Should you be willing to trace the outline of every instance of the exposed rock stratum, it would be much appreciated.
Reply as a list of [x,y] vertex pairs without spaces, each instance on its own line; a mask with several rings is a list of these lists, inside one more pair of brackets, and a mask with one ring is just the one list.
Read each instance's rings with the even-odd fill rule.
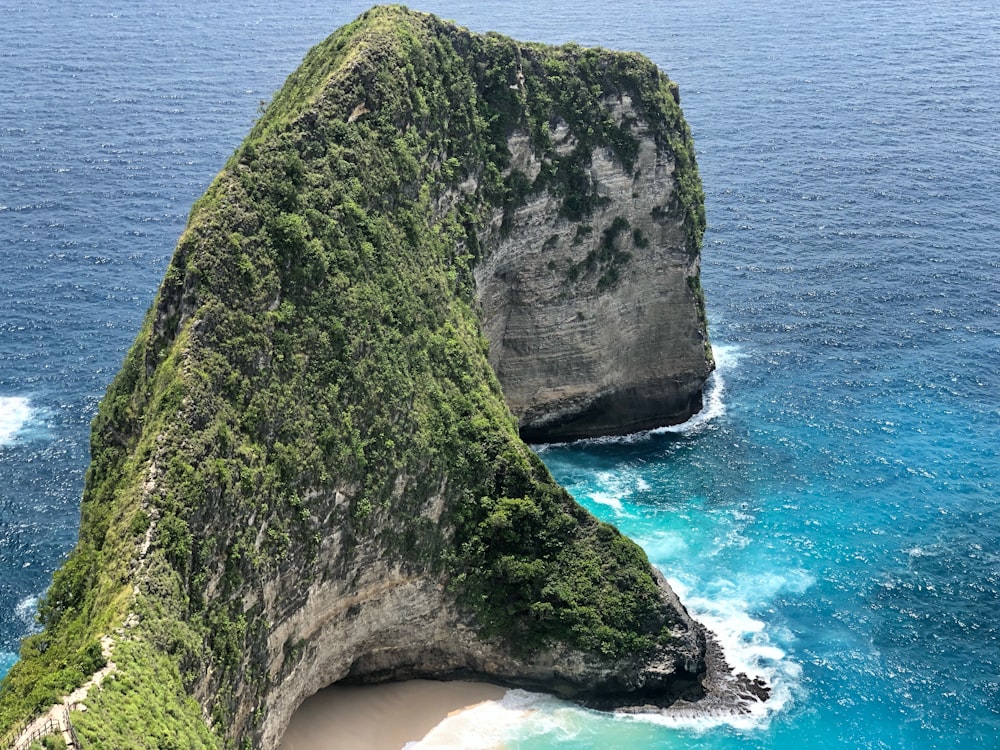
[[[699,283],[700,229],[694,231],[678,197],[677,156],[655,126],[649,124],[632,94],[619,90],[599,100],[612,121],[635,137],[635,160],[625,164],[609,147],[592,149],[585,176],[596,199],[590,213],[579,221],[567,221],[558,196],[547,190],[533,194],[515,209],[496,212],[486,243],[488,251],[474,269],[485,334],[490,342],[490,360],[525,439],[543,442],[625,434],[685,421],[702,407],[702,388],[713,367]],[[544,154],[537,154],[527,136],[517,133],[508,140],[512,169],[521,169],[532,182],[548,166]],[[549,134],[558,152],[570,154],[580,144],[566,124],[557,121]]]

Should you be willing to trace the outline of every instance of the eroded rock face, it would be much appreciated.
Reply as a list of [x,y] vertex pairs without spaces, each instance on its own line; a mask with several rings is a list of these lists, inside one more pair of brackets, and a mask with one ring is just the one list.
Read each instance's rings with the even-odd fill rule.
[[[561,215],[558,198],[547,192],[534,196],[513,212],[496,212],[487,256],[475,269],[484,330],[490,342],[490,359],[525,440],[541,442],[623,434],[684,421],[701,408],[703,383],[714,367],[707,339],[703,300],[698,292],[699,258],[677,203],[673,153],[658,142],[629,96],[604,101],[619,122],[632,122],[640,146],[634,166],[628,170],[609,148],[594,150],[588,172],[600,204],[588,217],[574,222]],[[534,180],[541,166],[526,136],[511,137],[512,165]],[[556,127],[551,137],[565,149],[574,146],[568,129]]]
[[[689,616],[661,578],[664,602],[680,614],[674,625],[675,647],[654,658],[607,660],[560,645],[532,654],[517,654],[501,639],[484,639],[469,612],[458,607],[442,582],[426,571],[417,573],[386,563],[374,550],[357,554],[360,575],[351,581],[325,581],[312,587],[304,604],[291,614],[285,613],[268,637],[270,700],[259,737],[259,747],[277,747],[291,716],[302,701],[324,687],[342,681],[370,683],[419,678],[480,678],[508,686],[554,693],[568,699],[580,699],[603,708],[642,705],[665,706],[680,698],[696,699],[705,694],[701,682],[705,674],[706,632]],[[287,644],[297,644],[298,652],[290,657]]]

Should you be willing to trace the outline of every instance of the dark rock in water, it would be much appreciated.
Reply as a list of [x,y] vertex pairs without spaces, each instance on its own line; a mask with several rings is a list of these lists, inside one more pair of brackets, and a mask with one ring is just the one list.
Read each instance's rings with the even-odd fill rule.
[[105,746],[275,747],[298,703],[327,684],[462,675],[543,690],[603,707],[695,700],[712,676],[706,636],[637,546],[575,504],[518,436],[565,438],[627,431],[684,419],[696,408],[711,362],[697,273],[704,208],[692,148],[673,84],[643,56],[569,46],[552,48],[469,31],[426,15],[390,6],[372,10],[313,49],[195,207],[147,320],[95,419],[78,544],[40,609],[46,631],[27,640],[1,692],[0,731],[44,708],[111,660],[105,680],[73,698],[89,708],[73,716],[80,739]]

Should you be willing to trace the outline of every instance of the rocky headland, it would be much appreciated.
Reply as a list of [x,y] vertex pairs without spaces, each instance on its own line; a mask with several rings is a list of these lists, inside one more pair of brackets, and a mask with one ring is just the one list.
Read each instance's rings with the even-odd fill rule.
[[704,200],[675,84],[639,54],[525,44],[395,7],[374,8],[312,50],[195,207],[147,319],[95,418],[78,543],[39,609],[45,630],[25,640],[19,661],[0,687],[0,733],[74,694],[72,722],[84,747],[275,747],[294,709],[314,691],[336,682],[465,677],[546,691],[602,708],[733,705],[756,698],[753,684],[728,677],[715,648],[638,546],[579,507],[522,440],[559,440],[621,433],[682,421],[697,410],[712,361],[698,276]]

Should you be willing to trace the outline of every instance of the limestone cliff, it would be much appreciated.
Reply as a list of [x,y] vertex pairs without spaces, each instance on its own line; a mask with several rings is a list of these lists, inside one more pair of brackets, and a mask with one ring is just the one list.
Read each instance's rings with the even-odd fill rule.
[[[589,213],[569,221],[558,196],[549,191],[534,192],[519,208],[496,212],[486,241],[488,251],[475,270],[484,331],[490,342],[490,359],[525,439],[542,442],[627,433],[682,422],[701,408],[702,387],[713,366],[699,281],[700,227],[679,200],[677,145],[671,146],[628,90],[606,94],[600,101],[611,121],[635,138],[630,159],[625,161],[610,147],[591,149],[582,180],[593,198]],[[516,133],[509,141],[511,164],[533,182],[550,164],[546,154],[536,152],[528,138]],[[557,120],[549,133],[557,156],[580,148],[580,140],[565,122]]]
[[430,16],[390,7],[374,9],[312,50],[193,211],[147,320],[94,421],[78,543],[40,608],[45,631],[24,641],[20,660],[0,688],[0,733],[99,674],[71,699],[89,710],[71,712],[80,739],[104,747],[274,747],[295,707],[312,692],[335,681],[471,675],[549,691],[602,706],[664,705],[705,692],[706,638],[637,546],[575,504],[521,440],[500,384],[527,435],[569,436],[615,432],[683,418],[693,408],[710,365],[697,277],[703,199],[673,84],[640,55],[523,44],[495,35],[477,35]]

